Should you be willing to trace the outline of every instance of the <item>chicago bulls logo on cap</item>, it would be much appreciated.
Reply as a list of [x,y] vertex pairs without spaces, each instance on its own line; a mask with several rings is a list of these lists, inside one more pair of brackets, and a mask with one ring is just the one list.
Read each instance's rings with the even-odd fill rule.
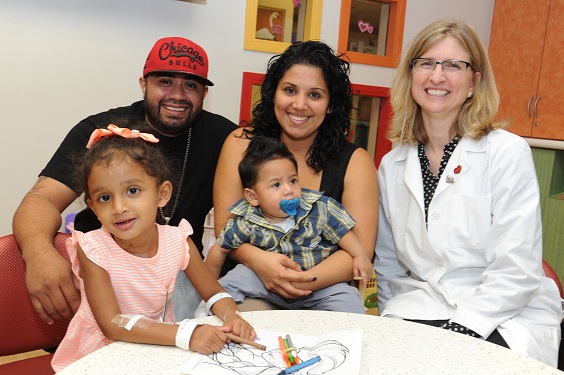
[[157,41],[148,55],[143,72],[143,76],[153,72],[172,72],[189,74],[198,77],[208,86],[213,86],[213,83],[207,78],[208,74],[208,58],[206,52],[202,47],[190,40],[179,37],[167,37]]

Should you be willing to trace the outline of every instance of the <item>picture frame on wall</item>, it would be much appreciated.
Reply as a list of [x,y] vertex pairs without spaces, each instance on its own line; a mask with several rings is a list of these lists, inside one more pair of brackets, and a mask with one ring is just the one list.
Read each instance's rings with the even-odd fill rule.
[[311,40],[320,38],[321,19],[323,0],[247,0],[246,7],[244,42],[244,49],[276,53],[282,53],[295,41]]
[[399,61],[401,55],[406,7],[406,0],[342,0],[341,5],[338,46],[340,51],[346,52],[351,62],[388,67],[395,67]]
[[257,9],[257,20],[256,25],[255,38],[261,40],[268,40],[280,42],[287,40],[284,36],[289,32],[284,27],[285,13],[285,9],[280,9],[264,7],[259,6]]
[[376,167],[378,167],[383,156],[392,149],[392,143],[387,139],[387,135],[392,117],[392,111],[389,88],[385,87],[357,84],[352,83],[353,95],[353,109],[351,113],[351,123],[349,140],[365,149],[373,158]]
[[252,109],[260,98],[260,88],[265,74],[261,73],[247,72],[243,72],[242,87],[241,95],[240,114],[239,121],[241,126],[248,124],[252,119]]

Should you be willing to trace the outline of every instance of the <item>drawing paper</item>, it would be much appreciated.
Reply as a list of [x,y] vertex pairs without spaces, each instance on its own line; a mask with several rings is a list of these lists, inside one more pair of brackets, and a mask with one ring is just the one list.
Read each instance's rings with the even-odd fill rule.
[[362,345],[362,329],[354,329],[328,333],[320,336],[308,336],[293,332],[283,332],[257,331],[257,342],[267,346],[266,352],[246,345],[232,343],[227,345],[219,352],[208,356],[197,353],[193,355],[181,369],[181,374],[198,375],[276,375],[287,367],[282,356],[278,341],[279,336],[284,338],[289,334],[297,351],[297,355],[300,361],[305,361],[317,355],[321,356],[321,361],[310,366],[292,373],[298,375],[307,375],[325,374],[330,375],[345,374],[350,375],[359,374],[360,369]]

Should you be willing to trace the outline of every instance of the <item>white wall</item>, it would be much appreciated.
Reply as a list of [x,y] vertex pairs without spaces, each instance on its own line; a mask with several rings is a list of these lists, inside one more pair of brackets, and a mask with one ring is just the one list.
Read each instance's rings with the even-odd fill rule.
[[[2,132],[0,147],[0,172],[3,180],[0,184],[0,235],[11,233],[11,219],[19,203],[69,129],[87,115],[129,104],[142,98],[138,83],[146,56],[155,41],[163,36],[180,35],[194,40],[205,48],[210,58],[209,78],[214,82],[205,101],[205,109],[222,114],[233,121],[238,122],[242,71],[263,72],[271,53],[243,50],[245,0],[199,0],[195,1],[157,0],[0,0],[0,121]],[[484,40],[488,41],[494,0],[408,0],[403,46],[426,24],[440,17],[450,17],[468,20],[478,29]],[[353,63],[350,76],[353,83],[383,86],[389,86],[394,70]],[[337,47],[340,0],[324,0],[321,39]]]

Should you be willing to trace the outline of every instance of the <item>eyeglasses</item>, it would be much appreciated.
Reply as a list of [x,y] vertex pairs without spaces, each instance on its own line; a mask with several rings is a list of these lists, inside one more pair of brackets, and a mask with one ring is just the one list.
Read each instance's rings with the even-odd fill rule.
[[455,76],[462,76],[470,66],[471,64],[468,62],[460,60],[448,60],[440,62],[427,58],[413,58],[412,61],[412,71],[417,74],[429,74],[435,70],[437,64],[441,64],[444,75]]

